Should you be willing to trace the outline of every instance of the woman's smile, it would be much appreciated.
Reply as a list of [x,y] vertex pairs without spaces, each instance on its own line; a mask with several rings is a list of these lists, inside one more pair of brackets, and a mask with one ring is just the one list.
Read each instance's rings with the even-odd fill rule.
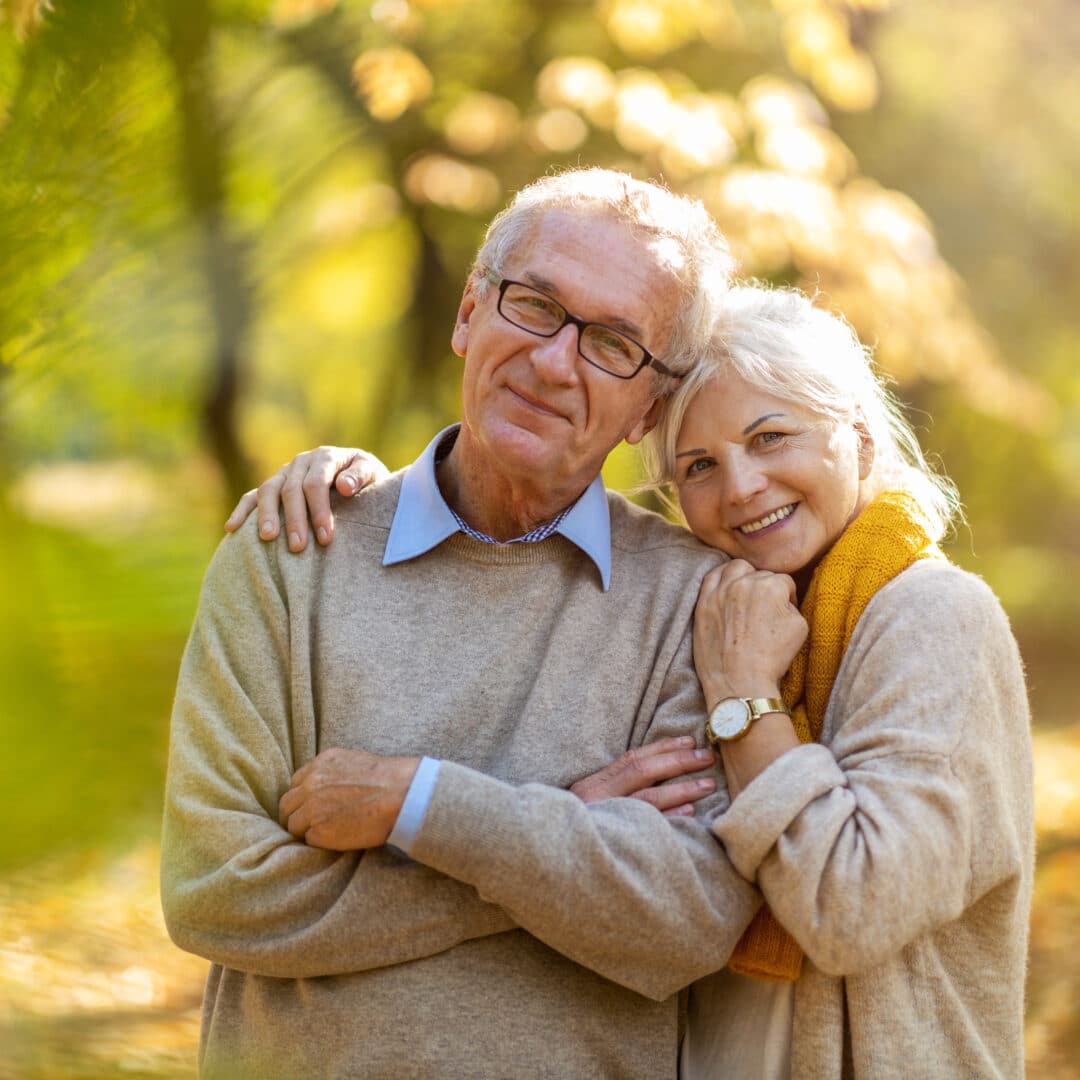
[[735,527],[745,535],[752,535],[761,534],[771,530],[773,526],[778,527],[794,513],[799,503],[791,503],[754,520]]

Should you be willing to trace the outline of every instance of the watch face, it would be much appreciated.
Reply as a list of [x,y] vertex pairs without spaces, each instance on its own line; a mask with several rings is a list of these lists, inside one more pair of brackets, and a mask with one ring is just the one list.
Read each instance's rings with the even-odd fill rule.
[[730,740],[742,734],[749,725],[751,717],[750,708],[743,699],[730,698],[719,702],[710,715],[707,727],[710,735],[718,740]]

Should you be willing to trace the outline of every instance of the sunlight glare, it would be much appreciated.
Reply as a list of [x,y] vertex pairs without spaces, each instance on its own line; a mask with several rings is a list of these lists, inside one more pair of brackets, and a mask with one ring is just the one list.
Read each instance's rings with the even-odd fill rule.
[[369,49],[359,55],[353,66],[352,73],[357,94],[364,102],[372,116],[377,120],[385,122],[396,120],[407,110],[427,100],[433,90],[434,82],[432,74],[419,58],[410,50],[398,47]]

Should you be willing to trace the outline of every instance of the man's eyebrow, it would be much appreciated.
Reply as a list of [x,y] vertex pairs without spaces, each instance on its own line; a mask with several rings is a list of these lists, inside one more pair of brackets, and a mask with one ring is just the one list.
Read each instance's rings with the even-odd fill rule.
[[749,434],[758,426],[768,420],[785,416],[787,414],[779,413],[767,414],[754,421],[741,432],[744,436]]
[[[584,320],[591,322],[595,321],[620,331],[637,340],[641,338],[642,332],[640,327],[617,315],[613,315],[609,318],[601,320]],[[549,294],[555,299],[559,299],[559,292],[557,287],[554,283],[538,274],[530,271],[523,271],[523,280],[537,288]]]

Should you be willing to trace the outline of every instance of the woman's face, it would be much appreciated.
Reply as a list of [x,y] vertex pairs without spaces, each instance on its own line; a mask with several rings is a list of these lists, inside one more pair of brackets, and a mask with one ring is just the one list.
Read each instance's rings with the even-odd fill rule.
[[804,406],[759,390],[733,373],[719,373],[701,389],[688,408],[676,444],[676,483],[681,506],[691,530],[703,541],[758,568],[793,575],[810,571],[865,505],[864,483],[872,466],[872,441],[862,425],[832,421],[807,410]]

